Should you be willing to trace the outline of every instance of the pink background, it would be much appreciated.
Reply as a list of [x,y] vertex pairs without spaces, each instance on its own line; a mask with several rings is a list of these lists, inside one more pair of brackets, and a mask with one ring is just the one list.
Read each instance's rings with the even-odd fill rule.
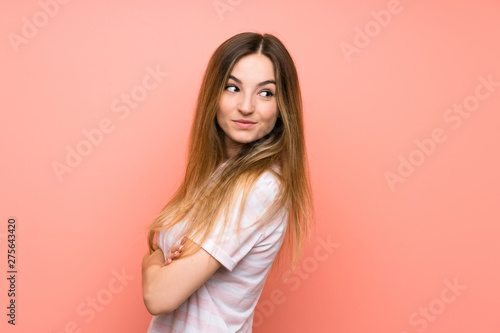
[[[72,1],[54,6],[56,0],[2,2],[0,6],[1,112],[1,266],[6,273],[7,217],[17,217],[17,326],[7,325],[7,279],[1,278],[1,332],[145,332],[151,318],[142,303],[140,265],[146,246],[144,229],[180,183],[189,128],[201,79],[209,57],[218,45],[234,34],[245,31],[269,32],[281,38],[295,59],[303,91],[306,134],[317,215],[316,228],[297,271],[286,284],[270,278],[256,312],[254,332],[411,333],[415,332],[500,333],[500,204],[499,148],[500,84],[483,84],[484,79],[500,83],[500,3],[496,1],[259,1],[238,0],[174,1]],[[78,149],[87,155],[58,177],[52,164],[66,164],[68,149]],[[126,94],[135,96],[136,104],[129,108],[119,99]],[[164,72],[154,81],[147,70]],[[83,132],[94,133],[92,144]],[[397,177],[394,183],[388,182],[386,175]],[[462,115],[456,110],[465,102]]]

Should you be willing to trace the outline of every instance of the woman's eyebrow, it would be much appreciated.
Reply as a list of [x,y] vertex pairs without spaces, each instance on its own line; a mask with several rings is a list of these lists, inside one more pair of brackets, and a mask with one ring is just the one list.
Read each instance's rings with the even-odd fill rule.
[[[276,86],[276,82],[273,80],[267,80],[262,82],[257,85],[258,87],[271,83],[271,84],[275,84]],[[241,80],[240,80],[234,76],[232,75],[230,75],[229,78],[234,80],[235,81],[240,84],[242,84]]]

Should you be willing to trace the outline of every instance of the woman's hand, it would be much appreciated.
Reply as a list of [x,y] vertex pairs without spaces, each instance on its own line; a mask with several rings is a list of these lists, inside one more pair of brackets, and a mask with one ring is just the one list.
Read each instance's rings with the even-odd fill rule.
[[[161,249],[157,246],[153,246],[154,251],[150,256],[149,252],[145,255],[143,263],[142,280],[142,287],[144,303],[150,314],[157,315],[174,311],[205,282],[222,266],[218,261],[202,248],[187,258],[180,255],[186,242],[188,247],[192,245],[187,237],[183,237],[178,245],[172,246],[166,258]],[[177,262],[173,265],[169,265],[175,260]]]
[[183,249],[183,244],[186,242],[187,238],[185,235],[181,240],[180,244],[179,245],[175,245],[171,247],[170,252],[167,256],[165,263],[162,265],[164,266],[168,265],[175,259],[179,257]]
[[142,271],[146,270],[149,266],[154,265],[159,265],[160,267],[169,265],[174,260],[178,258],[183,249],[183,244],[187,241],[187,237],[185,235],[181,240],[180,245],[175,245],[171,247],[170,252],[167,256],[165,261],[163,252],[156,243],[153,246],[154,252],[150,254],[147,252],[143,258],[142,267]]

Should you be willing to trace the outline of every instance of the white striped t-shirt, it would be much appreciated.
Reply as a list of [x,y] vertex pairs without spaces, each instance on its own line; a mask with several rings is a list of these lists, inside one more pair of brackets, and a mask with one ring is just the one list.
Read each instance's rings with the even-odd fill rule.
[[[229,222],[222,238],[219,241],[217,227],[201,246],[221,263],[221,267],[193,294],[174,312],[153,316],[147,333],[164,333],[168,332],[189,333],[201,333],[251,332],[254,310],[264,286],[270,268],[283,241],[287,225],[288,213],[284,208],[269,221],[264,220],[254,224],[272,203],[279,190],[279,179],[270,171],[266,171],[258,178],[247,199],[242,217],[239,237],[236,237],[237,224]],[[175,227],[159,232],[157,241],[165,256],[173,245],[178,244],[181,237],[179,229]],[[240,204],[236,204],[231,219],[236,222]],[[240,194],[237,203],[242,198]]]

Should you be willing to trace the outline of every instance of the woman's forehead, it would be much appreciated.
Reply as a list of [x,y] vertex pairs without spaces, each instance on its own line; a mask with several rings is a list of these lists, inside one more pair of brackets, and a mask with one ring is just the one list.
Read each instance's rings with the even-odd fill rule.
[[238,61],[234,66],[230,74],[233,77],[239,80],[243,83],[259,83],[263,81],[270,80],[275,80],[274,69],[273,63],[267,56],[260,54],[252,54],[244,57],[238,60]]

